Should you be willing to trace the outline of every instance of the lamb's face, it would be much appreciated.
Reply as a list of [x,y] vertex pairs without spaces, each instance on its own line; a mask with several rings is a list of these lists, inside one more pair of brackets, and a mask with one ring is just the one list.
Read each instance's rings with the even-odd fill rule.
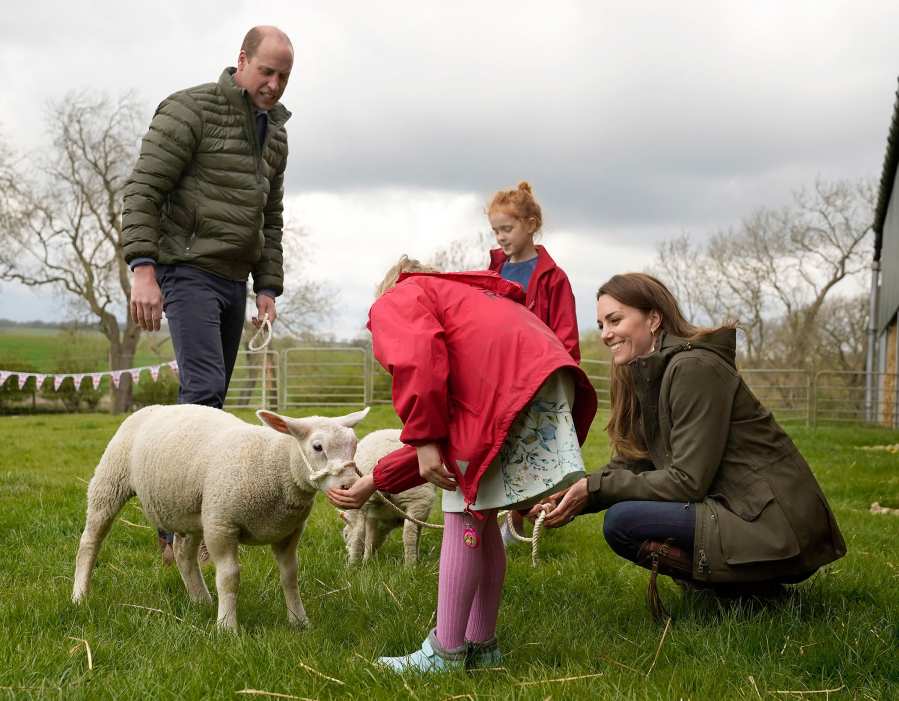
[[279,433],[289,435],[298,443],[301,455],[300,459],[292,458],[291,469],[299,484],[310,482],[319,490],[326,491],[335,488],[348,488],[357,480],[359,473],[353,460],[358,441],[352,428],[368,414],[368,407],[360,411],[339,417],[319,417],[291,418],[266,410],[260,410],[256,412],[262,422]]
[[324,426],[312,431],[306,439],[301,441],[301,448],[309,461],[310,473],[309,479],[319,490],[324,491],[334,488],[346,489],[358,479],[359,475],[354,460],[357,439],[353,430],[340,425]]

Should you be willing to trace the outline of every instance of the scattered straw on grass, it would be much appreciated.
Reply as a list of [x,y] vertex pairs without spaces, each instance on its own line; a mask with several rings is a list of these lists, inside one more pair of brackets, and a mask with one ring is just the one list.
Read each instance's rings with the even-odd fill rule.
[[374,664],[372,661],[366,658],[357,652],[353,652],[353,656],[358,658],[370,666]]
[[317,701],[316,699],[312,699],[308,697],[303,697],[292,695],[274,692],[252,689],[244,689],[234,692],[238,694],[261,696],[289,699],[304,701]]
[[402,607],[398,599],[387,584],[386,582],[382,581],[383,586],[391,597],[395,602],[398,608],[402,608]]
[[533,686],[551,683],[563,683],[580,680],[600,677],[604,675],[602,672],[598,673],[568,677],[548,679],[528,682],[519,682],[513,685],[516,686]]
[[869,511],[873,514],[884,514],[899,515],[899,508],[893,508],[881,506],[878,501],[871,504]]
[[657,649],[652,663],[646,674],[647,678],[654,668],[667,635],[670,628],[671,623],[671,619],[669,615]]
[[76,644],[69,651],[69,656],[72,656],[79,648],[83,646],[85,650],[88,664],[88,668],[91,672],[93,668],[92,653],[88,640],[70,636],[67,636],[67,639],[76,641]]
[[348,583],[346,586],[328,591],[310,598],[312,599],[316,599],[325,597],[351,588],[351,585]]
[[404,677],[402,680],[404,688],[406,689],[411,698],[418,700],[418,697],[414,690],[409,685],[406,679]]
[[857,446],[856,449],[866,451],[882,451],[892,453],[899,453],[899,444],[892,444],[888,445]]
[[616,665],[636,674],[642,674],[637,670],[630,666],[608,657],[600,655],[598,658],[606,662]]
[[762,699],[762,697],[759,690],[755,680],[753,676],[751,674],[748,678],[748,679],[760,700]]
[[146,525],[139,524],[129,521],[122,517],[120,517],[120,521],[129,526],[136,528],[144,529],[149,530],[156,530],[151,527]]
[[126,603],[127,604],[118,604],[119,606],[130,607],[169,616],[182,623],[185,623],[184,619],[179,617],[174,614],[161,610],[161,609]]
[[844,684],[840,686],[832,689],[814,690],[782,690],[774,691],[773,693],[781,695],[799,695],[824,694],[828,695],[832,693],[836,693],[846,688]]
[[347,685],[343,681],[326,675],[305,664],[301,662],[297,662],[297,665],[311,673],[320,677],[324,679],[338,684],[342,686]]

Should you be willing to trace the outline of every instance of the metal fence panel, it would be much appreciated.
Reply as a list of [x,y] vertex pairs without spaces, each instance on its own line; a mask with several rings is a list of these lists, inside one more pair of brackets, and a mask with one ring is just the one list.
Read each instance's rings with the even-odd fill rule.
[[271,350],[252,351],[240,350],[238,354],[225,402],[225,408],[263,408],[277,410],[280,406],[280,371],[279,352]]
[[369,403],[369,350],[357,347],[301,347],[284,350],[284,377],[282,397],[282,406],[286,408],[309,406],[357,406]]
[[371,352],[369,352],[369,404],[389,404],[392,400],[392,379],[388,372],[380,365]]
[[784,423],[796,422],[809,423],[813,413],[813,391],[811,374],[807,371],[798,369],[765,368],[767,369],[741,369],[740,373],[745,383],[764,406],[771,411],[779,422]]
[[[319,406],[354,406],[391,403],[391,378],[374,358],[370,348],[348,347],[299,347],[282,351],[239,352],[225,408],[281,408]],[[783,423],[802,423],[813,425],[823,422],[870,423],[899,427],[899,378],[896,373],[875,373],[875,394],[866,403],[865,390],[866,373],[862,371],[823,371],[815,374],[799,369],[766,368],[740,370],[744,381],[761,402]],[[581,365],[596,390],[600,411],[610,411],[610,361],[606,360],[583,359]]]
[[599,411],[609,411],[611,406],[610,399],[611,373],[611,361],[587,359],[581,359],[581,366],[587,375],[596,390],[598,402]]
[[816,374],[814,381],[816,392],[814,423],[874,423],[895,428],[899,426],[899,396],[896,391],[898,377],[896,373],[871,373],[874,377],[874,391],[870,400],[866,400],[865,384],[868,373],[861,371],[821,371]]

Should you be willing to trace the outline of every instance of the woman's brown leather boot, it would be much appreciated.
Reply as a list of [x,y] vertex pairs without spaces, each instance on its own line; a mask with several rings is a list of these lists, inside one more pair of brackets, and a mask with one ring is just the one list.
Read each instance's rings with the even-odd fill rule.
[[674,545],[670,539],[663,542],[655,541],[644,541],[639,548],[637,556],[637,564],[650,570],[651,574],[647,591],[647,604],[655,620],[660,621],[670,617],[659,596],[656,579],[658,574],[668,575],[678,579],[692,579],[692,557],[683,549]]

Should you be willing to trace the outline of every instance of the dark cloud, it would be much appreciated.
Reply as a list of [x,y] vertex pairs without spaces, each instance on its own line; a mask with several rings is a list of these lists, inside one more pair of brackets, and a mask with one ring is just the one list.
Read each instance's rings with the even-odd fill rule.
[[5,69],[0,115],[4,135],[24,149],[40,141],[39,105],[74,90],[137,91],[150,111],[165,95],[193,84],[215,80],[224,66],[234,63],[240,39],[251,24],[273,22],[291,34],[297,59],[284,101],[291,110],[288,193],[354,193],[391,189],[475,194],[486,202],[494,190],[528,179],[544,207],[547,231],[568,231],[594,243],[622,239],[651,253],[655,242],[686,230],[700,234],[735,223],[759,206],[778,206],[816,178],[878,178],[899,70],[899,4],[885,0],[868,3],[773,2],[738,3],[696,2],[634,4],[577,1],[413,2],[267,3],[262,10],[243,2],[139,5],[101,0],[92,4],[35,2],[22,5],[0,25],[0,60]]

